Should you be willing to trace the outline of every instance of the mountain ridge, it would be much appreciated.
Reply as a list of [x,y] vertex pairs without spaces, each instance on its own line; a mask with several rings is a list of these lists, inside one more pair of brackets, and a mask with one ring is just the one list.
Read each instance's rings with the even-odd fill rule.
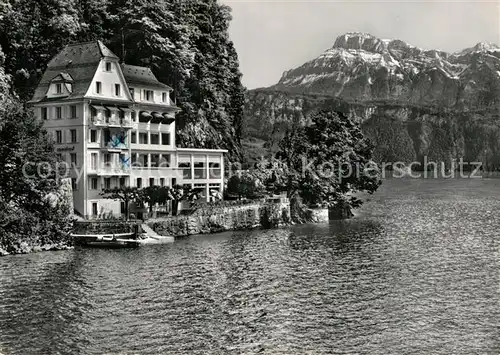
[[297,92],[324,93],[349,99],[363,100],[392,98],[411,103],[425,102],[438,105],[469,107],[496,104],[499,98],[488,94],[489,91],[500,93],[500,46],[490,43],[480,42],[474,46],[452,53],[433,49],[425,50],[398,39],[390,40],[378,38],[369,34],[357,32],[350,32],[337,37],[332,47],[313,59],[296,68],[285,71],[277,84],[269,88]]
[[336,38],[333,46],[314,59],[284,73],[278,83],[267,88],[249,90],[246,95],[245,112],[246,134],[244,144],[248,161],[272,152],[286,131],[295,124],[308,124],[310,115],[320,108],[326,107],[330,109],[344,112],[362,125],[362,129],[375,145],[375,160],[380,161],[421,161],[426,156],[446,162],[463,157],[471,161],[482,161],[492,169],[500,168],[500,47],[495,44],[480,42],[473,46],[453,53],[448,53],[440,50],[419,48],[397,39],[392,40],[380,39],[365,33],[350,32]]

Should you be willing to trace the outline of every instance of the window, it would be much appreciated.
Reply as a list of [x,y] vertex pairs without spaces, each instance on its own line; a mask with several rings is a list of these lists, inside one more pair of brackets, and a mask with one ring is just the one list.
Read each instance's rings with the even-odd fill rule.
[[132,122],[135,122],[136,120],[136,112],[131,112],[131,118]]
[[107,130],[104,130],[104,141],[106,144],[111,141],[111,134],[109,129],[105,129]]
[[221,168],[220,163],[212,162],[210,162],[209,165],[209,178],[212,179],[217,179],[221,178]]
[[106,62],[105,65],[105,69],[107,72],[111,72],[112,70],[112,63],[110,62]]
[[62,142],[62,131],[58,131],[60,130],[56,131],[56,143],[61,144]]
[[136,132],[132,132],[131,135],[131,143],[135,144],[136,142],[137,144],[137,134]]
[[194,188],[193,189],[198,196],[199,197],[203,199],[206,199],[206,189],[207,185],[205,184],[194,184]]
[[121,96],[121,85],[119,84],[115,84],[115,96]]
[[57,85],[56,83],[56,92],[57,94],[61,94],[62,92],[62,84],[58,83]]
[[126,181],[125,177],[120,177],[119,182],[120,187],[124,187],[126,182]]
[[71,163],[72,166],[77,166],[77,157],[76,153],[70,153]]
[[47,120],[48,118],[48,114],[47,107],[42,107],[41,110],[41,116],[42,120]]
[[149,159],[148,161],[148,156],[147,154],[144,154],[140,155],[140,162],[142,163],[142,167],[148,167],[149,165],[148,163]]
[[135,93],[134,88],[129,88],[130,96],[131,94],[132,99],[134,99],[134,95]]
[[70,117],[74,119],[75,118],[77,118],[77,106],[75,105],[71,105],[70,108],[70,115],[71,115]]
[[164,92],[162,94],[162,102],[165,103],[167,102],[167,94],[168,93]]
[[160,165],[160,155],[158,154],[151,154],[151,166],[154,167],[159,167]]
[[155,133],[151,133],[150,136],[150,144],[153,145],[158,145],[159,143],[159,134]]
[[160,178],[160,185],[161,187],[165,186],[165,179],[164,178]]
[[205,179],[206,177],[206,172],[205,163],[199,161],[194,163],[194,178],[197,179]]
[[170,167],[171,161],[171,155],[169,154],[162,154],[162,156],[159,167]]
[[141,188],[142,186],[142,178],[137,178],[136,181],[136,187]]
[[155,186],[155,178],[149,178],[149,186]]
[[62,117],[62,107],[56,107],[56,117],[57,119],[61,119]]
[[90,130],[90,142],[95,143],[97,142],[97,131],[95,130]]
[[172,184],[171,187],[172,185],[172,187],[177,185],[177,181],[176,178],[172,178],[172,182],[171,180]]
[[75,129],[71,129],[70,131],[71,143],[76,143],[77,141],[77,133]]
[[111,187],[111,178],[104,178],[104,188],[106,189],[110,189]]
[[178,167],[182,170],[184,179],[190,179],[192,178],[191,173],[191,163],[189,162],[179,162]]
[[72,184],[72,190],[75,191],[77,190],[77,183],[76,178],[72,178],[71,180]]
[[154,93],[152,90],[145,90],[144,92],[144,96],[146,101],[153,101],[153,97]]
[[58,161],[62,161],[63,159],[62,154],[60,153],[57,154],[57,159]]
[[162,133],[161,137],[162,141],[162,145],[170,145],[170,133]]
[[92,214],[93,216],[97,216],[98,214],[98,206],[97,202],[93,202],[92,205]]
[[97,153],[91,153],[91,170],[97,170],[97,167],[98,157]]
[[139,133],[139,144],[148,144],[148,134],[146,133]]
[[104,164],[109,165],[111,162],[111,155],[109,153],[105,153],[104,156]]
[[90,189],[93,190],[97,190],[98,188],[98,178],[91,178],[90,183]]
[[99,81],[97,81],[96,84],[96,93],[99,94],[101,93],[102,87],[102,83]]

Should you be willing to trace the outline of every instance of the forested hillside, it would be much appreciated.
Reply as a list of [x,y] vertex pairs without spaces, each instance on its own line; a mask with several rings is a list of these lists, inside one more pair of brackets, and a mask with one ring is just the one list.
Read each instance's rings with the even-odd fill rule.
[[148,0],[52,0],[48,1],[30,0],[8,0],[0,3],[0,45],[5,55],[4,69],[7,74],[12,76],[13,88],[23,102],[29,99],[48,62],[61,48],[70,43],[100,39],[128,64],[147,66],[151,68],[159,80],[173,87],[176,100],[182,111],[178,116],[178,139],[180,146],[188,147],[225,148],[229,150],[231,159],[237,159],[240,154],[240,138],[244,99],[244,89],[241,83],[237,55],[228,35],[228,27],[231,19],[230,8],[213,0],[152,1]]
[[386,40],[362,33],[353,32],[338,36],[333,46],[318,57],[298,67],[285,72],[278,83],[266,89],[250,90],[246,96],[244,141],[246,160],[253,161],[260,155],[269,153],[294,121],[299,120],[306,125],[312,113],[326,105],[332,109],[344,112],[362,124],[363,133],[375,144],[374,159],[378,162],[421,161],[425,158],[450,164],[452,159],[479,162],[487,169],[500,169],[500,48],[494,44],[482,43],[455,53],[421,49],[400,40]]

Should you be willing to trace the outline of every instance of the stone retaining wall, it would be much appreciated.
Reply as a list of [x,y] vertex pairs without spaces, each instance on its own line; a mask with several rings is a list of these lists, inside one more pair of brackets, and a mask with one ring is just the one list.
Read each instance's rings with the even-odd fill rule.
[[290,212],[289,203],[284,201],[278,202],[258,202],[237,206],[225,206],[207,207],[196,211],[193,215],[187,216],[166,217],[160,219],[150,220],[146,223],[157,233],[164,236],[185,236],[189,235],[215,233],[230,230],[237,230],[259,228],[270,228],[282,226],[290,223]]

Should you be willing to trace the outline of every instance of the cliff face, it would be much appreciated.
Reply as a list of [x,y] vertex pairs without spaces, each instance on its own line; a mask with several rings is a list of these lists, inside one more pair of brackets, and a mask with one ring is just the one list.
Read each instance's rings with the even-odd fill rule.
[[[250,160],[259,158],[263,151],[267,152],[275,150],[279,141],[287,130],[295,123],[307,124],[309,116],[319,107],[327,107],[345,113],[361,123],[363,131],[371,140],[375,147],[374,157],[377,162],[423,161],[425,155],[430,160],[449,164],[452,159],[474,162],[480,161],[491,168],[500,165],[500,109],[480,109],[465,111],[429,106],[402,104],[393,102],[351,103],[327,96],[299,94],[268,90],[252,90],[247,96],[246,109],[247,124],[246,135],[247,158]],[[263,145],[261,150],[248,150],[259,143]]]
[[449,107],[470,108],[489,106],[498,103],[500,98],[500,48],[492,44],[479,43],[475,46],[453,54],[435,50],[423,50],[400,40],[382,40],[367,34],[357,33],[349,33],[337,38],[333,47],[316,58],[295,69],[285,72],[279,82],[272,89],[308,93],[318,93],[341,97],[347,100],[393,100],[410,104],[441,105]]
[[500,49],[496,46],[482,43],[457,53],[451,54],[435,50],[422,50],[399,40],[382,40],[366,34],[350,33],[337,38],[332,49],[328,50],[319,57],[295,69],[285,72],[279,83],[267,89],[253,90],[247,93],[245,112],[247,158],[251,160],[274,149],[288,127],[294,122],[307,123],[309,115],[319,107],[327,106],[350,115],[360,122],[365,133],[375,145],[375,159],[380,162],[411,161],[422,161],[425,155],[430,160],[447,162],[462,158],[466,161],[481,161],[490,167],[500,165]]

